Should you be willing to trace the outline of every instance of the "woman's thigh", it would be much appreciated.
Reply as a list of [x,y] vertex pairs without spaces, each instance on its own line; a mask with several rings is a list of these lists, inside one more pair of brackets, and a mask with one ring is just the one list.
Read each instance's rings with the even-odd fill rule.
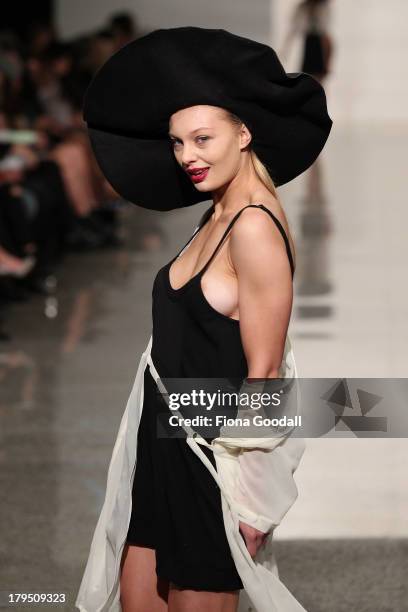
[[124,550],[122,558],[120,584],[122,612],[167,612],[168,608],[167,602],[169,585],[167,580],[157,577],[156,570],[156,561],[155,550],[144,546],[130,545],[126,544]]
[[170,582],[168,596],[168,612],[236,612],[238,608],[240,590],[220,592],[214,592],[185,589],[180,589],[174,583]]

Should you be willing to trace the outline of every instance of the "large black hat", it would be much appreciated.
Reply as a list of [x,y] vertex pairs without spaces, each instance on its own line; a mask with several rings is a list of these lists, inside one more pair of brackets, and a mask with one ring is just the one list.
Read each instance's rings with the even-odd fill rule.
[[168,133],[170,116],[180,109],[197,105],[211,105],[226,108],[241,118],[252,134],[252,148],[267,168],[276,185],[283,185],[305,171],[316,160],[328,137],[332,123],[327,111],[325,91],[316,79],[306,73],[286,73],[274,50],[268,46],[223,30],[194,27],[180,27],[156,30],[126,45],[117,52],[98,70],[85,93],[83,112],[95,156],[106,178],[123,198],[148,209],[167,210],[188,206],[209,199],[211,195],[196,190],[191,180],[176,161]]

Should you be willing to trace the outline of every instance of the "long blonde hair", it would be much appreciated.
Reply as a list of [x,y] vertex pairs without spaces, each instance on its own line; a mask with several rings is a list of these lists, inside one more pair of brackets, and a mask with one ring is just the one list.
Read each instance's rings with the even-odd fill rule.
[[[269,172],[249,144],[249,151],[254,169],[258,177],[264,185],[276,199],[283,210],[283,206],[272,178]],[[232,112],[226,109],[223,109],[225,117],[238,128],[242,125],[243,121],[236,115]],[[290,233],[290,225],[288,220],[286,219],[288,226]]]
[[[272,194],[279,202],[279,199],[275,185],[273,180],[269,172],[250,145],[249,146],[249,152],[254,169],[258,177],[264,185]],[[238,128],[242,125],[243,121],[236,115],[227,109],[223,109],[225,113],[228,120]]]

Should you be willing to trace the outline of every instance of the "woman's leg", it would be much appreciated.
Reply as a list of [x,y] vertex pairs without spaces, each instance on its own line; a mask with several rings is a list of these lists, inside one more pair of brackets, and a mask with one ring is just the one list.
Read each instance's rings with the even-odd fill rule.
[[155,550],[144,546],[132,545],[126,544],[122,558],[122,569],[120,585],[122,612],[168,612],[168,606],[167,601],[168,595],[168,581],[162,578],[158,578],[155,570],[156,562]]
[[68,141],[57,145],[49,154],[49,158],[56,162],[59,166],[64,183],[66,192],[77,215],[82,217],[87,215],[97,206],[97,197],[94,190],[89,160],[82,146],[79,142],[72,142]]
[[220,592],[201,591],[186,589],[180,589],[174,583],[170,582],[168,598],[168,612],[236,612],[238,608],[240,590]]

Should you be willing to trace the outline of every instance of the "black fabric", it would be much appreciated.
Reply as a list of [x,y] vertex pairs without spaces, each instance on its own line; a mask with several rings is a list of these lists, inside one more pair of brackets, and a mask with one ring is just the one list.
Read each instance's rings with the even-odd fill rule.
[[76,218],[65,191],[63,180],[58,164],[51,160],[42,160],[36,168],[27,172],[24,184],[35,196],[39,205],[37,213],[31,223],[32,240],[36,242],[38,250],[36,256],[39,267],[56,262],[62,251],[65,238],[69,231],[73,226]]
[[30,241],[31,237],[29,220],[26,213],[23,200],[20,196],[12,195],[12,184],[4,184],[0,186],[0,245],[9,252],[18,257],[22,257],[27,256],[23,246]]
[[327,69],[325,60],[322,36],[318,33],[310,32],[305,36],[302,64],[302,72],[308,73],[312,75],[316,75],[323,76],[327,74]]
[[[211,473],[188,445],[184,437],[157,437],[157,419],[169,413],[169,408],[161,395],[147,365],[144,375],[144,401],[138,436],[137,463],[133,485],[133,504],[127,539],[128,543],[148,546],[156,550],[156,571],[158,576],[172,581],[180,587],[214,591],[233,590],[243,588],[230,551],[222,516],[221,492]],[[153,286],[153,338],[151,356],[160,377],[226,377],[241,382],[249,372],[240,336],[239,322],[213,309],[205,299],[201,290],[200,278],[212,261],[236,220],[245,208],[256,206],[269,213],[284,237],[293,275],[293,262],[287,237],[278,219],[264,205],[249,205],[242,208],[233,218],[203,269],[178,290],[172,288],[169,279],[169,267],[176,257],[158,271]],[[213,204],[203,216],[198,231],[206,224],[215,208]],[[200,446],[215,467],[216,463],[212,451]],[[198,232],[195,232],[177,256],[184,250]]]
[[332,125],[327,109],[324,89],[312,76],[302,73],[286,73],[274,50],[268,46],[223,30],[192,27],[180,27],[154,31],[122,47],[97,72],[87,89],[84,97],[83,116],[88,126],[91,143],[101,170],[117,192],[128,201],[150,209],[167,210],[188,206],[208,199],[208,193],[196,190],[190,179],[176,161],[168,135],[168,124],[171,114],[183,108],[198,105],[213,105],[232,111],[245,122],[252,134],[251,146],[267,168],[277,187],[288,182],[306,170],[315,160],[324,146]]
[[[145,397],[138,437],[138,454],[132,494],[133,498],[132,513],[126,543],[147,546],[156,550],[156,572],[159,577],[170,580],[181,588],[215,591],[235,590],[243,587],[230,552],[223,522],[220,491],[213,477],[201,461],[191,450],[184,438],[157,438],[156,433],[157,416],[169,410],[163,399],[157,395],[156,384],[147,366],[144,377]],[[215,467],[215,461],[212,451],[202,448]]]

